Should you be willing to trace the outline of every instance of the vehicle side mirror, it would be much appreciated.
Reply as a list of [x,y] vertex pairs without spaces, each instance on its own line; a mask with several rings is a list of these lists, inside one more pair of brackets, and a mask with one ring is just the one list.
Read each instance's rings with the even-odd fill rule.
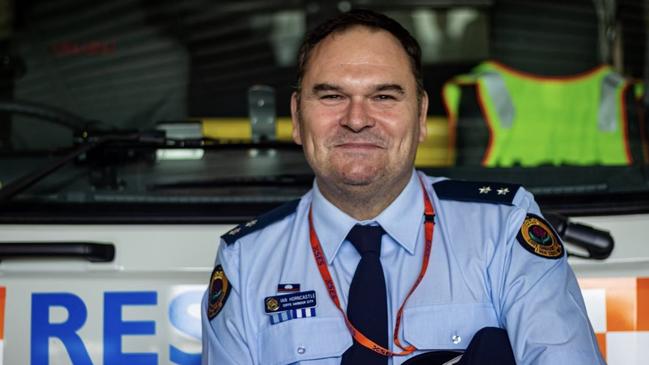
[[587,225],[570,222],[569,218],[556,214],[549,213],[544,215],[553,226],[564,242],[575,245],[587,251],[589,256],[568,252],[568,255],[581,258],[601,260],[608,258],[611,254],[614,248],[614,240],[610,232],[598,229]]

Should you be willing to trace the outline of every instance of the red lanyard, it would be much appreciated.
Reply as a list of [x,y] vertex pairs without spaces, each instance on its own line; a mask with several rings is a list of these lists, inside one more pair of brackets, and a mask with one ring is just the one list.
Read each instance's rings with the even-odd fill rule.
[[425,209],[424,215],[425,217],[425,245],[421,270],[413,286],[408,293],[397,314],[393,338],[395,344],[404,351],[400,352],[393,352],[375,343],[355,328],[346,315],[345,311],[341,308],[335,285],[327,266],[326,260],[319,240],[313,226],[312,215],[312,209],[309,210],[309,217],[310,240],[311,246],[315,260],[330,297],[343,316],[347,327],[355,340],[365,347],[374,351],[384,356],[396,356],[408,355],[416,350],[415,346],[410,345],[403,347],[398,337],[398,333],[405,304],[422,280],[428,267],[430,255],[432,248],[432,241],[434,229],[434,208],[427,194],[423,182],[420,180],[424,197]]

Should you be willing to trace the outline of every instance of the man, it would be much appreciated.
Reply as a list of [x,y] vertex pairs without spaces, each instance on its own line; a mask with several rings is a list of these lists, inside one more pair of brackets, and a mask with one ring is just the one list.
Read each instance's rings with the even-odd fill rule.
[[460,182],[428,177],[414,170],[416,146],[425,138],[428,97],[422,87],[419,46],[404,28],[388,17],[359,9],[330,20],[308,35],[299,53],[298,88],[291,100],[294,141],[302,146],[316,177],[312,190],[300,198],[224,234],[203,305],[203,364],[402,364],[412,358],[440,350],[462,352],[482,327],[506,328],[517,364],[603,364],[579,289],[557,236],[541,216],[531,194],[516,185]]

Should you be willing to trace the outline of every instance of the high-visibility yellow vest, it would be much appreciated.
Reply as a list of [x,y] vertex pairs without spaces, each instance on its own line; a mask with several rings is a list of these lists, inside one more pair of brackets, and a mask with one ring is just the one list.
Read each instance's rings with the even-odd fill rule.
[[452,131],[456,128],[462,84],[475,84],[480,107],[489,129],[489,142],[482,161],[482,166],[495,167],[523,166],[554,165],[630,165],[632,161],[628,140],[627,112],[624,101],[624,95],[630,83],[607,66],[601,66],[583,74],[569,77],[541,77],[517,71],[498,63],[489,61],[478,65],[471,74],[455,77],[444,86],[443,95]]

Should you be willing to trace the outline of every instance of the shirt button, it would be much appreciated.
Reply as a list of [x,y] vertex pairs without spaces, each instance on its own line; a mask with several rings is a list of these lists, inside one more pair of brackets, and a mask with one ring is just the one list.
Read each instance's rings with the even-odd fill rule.
[[455,344],[459,344],[461,341],[462,340],[460,336],[458,335],[453,335],[451,339],[454,345]]
[[306,348],[302,346],[301,346],[297,348],[297,353],[301,355],[302,355],[306,352]]

